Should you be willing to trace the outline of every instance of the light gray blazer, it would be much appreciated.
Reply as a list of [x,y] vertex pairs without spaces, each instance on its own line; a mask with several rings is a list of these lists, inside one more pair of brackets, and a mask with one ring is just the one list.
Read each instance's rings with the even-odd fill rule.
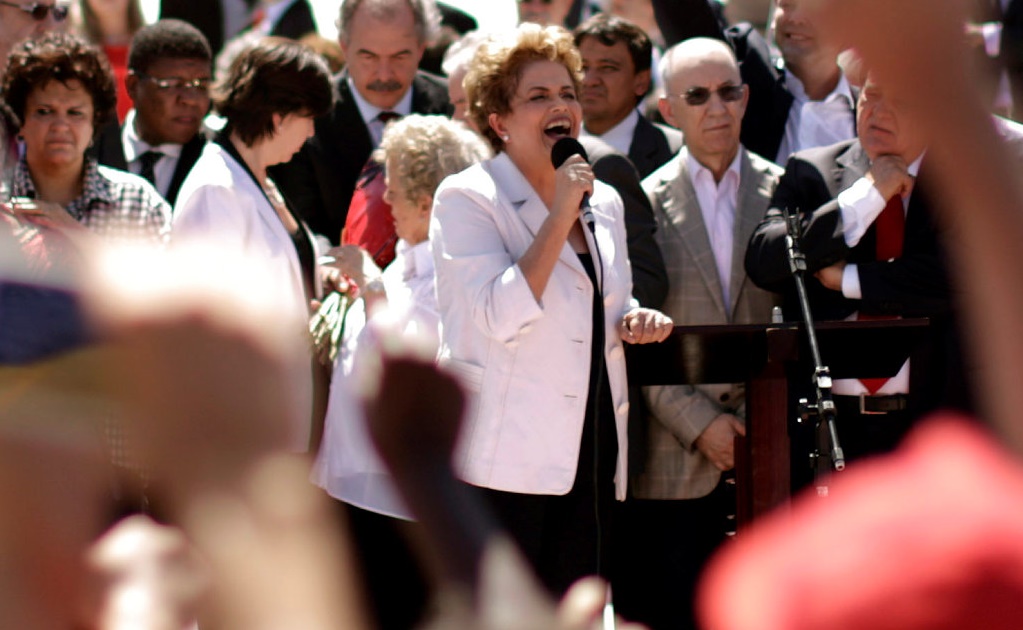
[[[656,239],[664,257],[669,279],[669,292],[662,309],[678,325],[769,323],[772,307],[780,302],[779,296],[757,288],[747,279],[744,267],[745,250],[752,233],[764,216],[782,171],[780,167],[742,148],[730,283],[731,304],[724,304],[721,286],[708,234],[683,154],[678,154],[642,182],[651,202],[657,224]],[[744,418],[744,384],[710,384],[644,387],[644,396],[648,407],[646,457],[642,473],[630,480],[634,496],[646,499],[689,499],[707,495],[719,482],[720,472],[695,446],[695,440],[718,415],[729,412]]]

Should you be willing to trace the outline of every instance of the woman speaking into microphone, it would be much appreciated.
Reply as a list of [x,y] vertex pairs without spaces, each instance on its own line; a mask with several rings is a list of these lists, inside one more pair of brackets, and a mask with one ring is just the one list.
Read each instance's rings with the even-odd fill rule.
[[[560,139],[577,137],[583,116],[577,99],[582,63],[568,31],[526,23],[502,39],[488,40],[477,52],[464,81],[471,118],[492,146],[496,156],[444,181],[436,195],[430,234],[436,266],[438,299],[442,324],[441,362],[460,376],[471,396],[454,463],[463,480],[480,488],[547,586],[560,594],[579,576],[606,572],[612,500],[625,498],[628,403],[623,343],[661,342],[671,332],[672,320],[655,310],[638,308],[633,298],[621,199],[614,190],[597,181],[583,155],[573,154],[555,168],[551,150]],[[586,200],[594,218],[594,230],[584,229],[580,209]]]

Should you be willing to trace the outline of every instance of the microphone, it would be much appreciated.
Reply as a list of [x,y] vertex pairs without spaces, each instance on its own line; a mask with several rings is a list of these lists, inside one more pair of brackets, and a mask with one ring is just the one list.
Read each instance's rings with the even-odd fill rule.
[[[560,168],[567,159],[574,155],[580,155],[588,164],[588,156],[586,150],[577,139],[569,137],[565,137],[558,140],[552,148],[551,155],[552,164],[555,169]],[[592,233],[595,229],[595,223],[594,218],[589,201],[589,193],[583,195],[580,207],[582,219]]]

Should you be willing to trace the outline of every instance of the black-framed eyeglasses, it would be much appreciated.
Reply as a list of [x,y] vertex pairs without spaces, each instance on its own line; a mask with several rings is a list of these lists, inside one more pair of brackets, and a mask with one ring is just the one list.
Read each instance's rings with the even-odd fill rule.
[[[519,0],[517,1],[521,4],[528,4],[535,1],[537,0]],[[545,5],[551,5],[553,2],[553,0],[539,0]]]
[[[688,89],[686,92],[678,96],[684,99],[687,104],[691,106],[701,106],[708,102],[713,91],[705,87],[694,87]],[[746,86],[741,84],[739,85],[728,85],[722,86],[715,91],[723,102],[735,102],[741,100],[745,92]]]
[[17,3],[4,1],[0,1],[0,5],[16,8],[30,15],[36,21],[43,22],[51,12],[56,22],[62,22],[67,18],[69,11],[69,5],[63,4],[57,4],[49,5],[36,2],[28,3]]
[[199,78],[188,80],[177,77],[162,79],[143,73],[131,70],[131,74],[154,84],[159,90],[163,91],[181,93],[192,91],[207,93],[209,89],[212,79],[208,78]]

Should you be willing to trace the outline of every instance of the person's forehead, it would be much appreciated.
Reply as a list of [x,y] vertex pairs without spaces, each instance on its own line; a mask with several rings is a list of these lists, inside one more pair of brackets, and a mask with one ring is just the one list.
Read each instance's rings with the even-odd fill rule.
[[627,44],[622,39],[617,39],[610,44],[607,44],[595,35],[586,35],[581,38],[579,46],[583,56],[590,61],[602,58],[625,59],[631,59],[630,52]]
[[[727,57],[719,55],[712,55],[679,60],[668,77],[670,83],[688,85],[698,84],[708,87],[715,87],[719,84],[726,83],[741,83],[741,77],[737,68]],[[709,83],[713,85],[704,85]]]
[[148,70],[148,74],[159,74],[161,79],[166,72],[170,77],[174,73],[192,73],[196,72],[207,75],[211,75],[211,61],[198,58],[163,57],[156,57],[149,65]]
[[410,8],[403,8],[388,16],[376,14],[361,8],[353,14],[348,35],[348,46],[357,50],[362,49],[379,54],[388,49],[400,49],[405,47],[409,44],[410,40],[418,43],[419,33],[417,32],[414,15]]

